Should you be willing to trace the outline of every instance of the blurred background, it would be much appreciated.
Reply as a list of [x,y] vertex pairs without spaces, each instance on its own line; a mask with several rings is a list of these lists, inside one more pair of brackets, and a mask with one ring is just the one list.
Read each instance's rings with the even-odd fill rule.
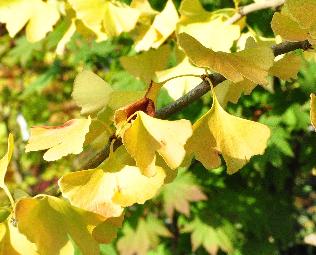
[[[248,96],[243,96],[237,104],[228,104],[227,108],[230,113],[267,124],[272,130],[272,136],[265,154],[254,158],[239,172],[231,176],[227,175],[225,166],[211,171],[207,170],[196,160],[187,171],[181,170],[175,181],[165,186],[156,198],[141,205],[130,207],[126,213],[126,219],[116,241],[108,245],[101,245],[102,254],[118,254],[129,255],[134,253],[143,254],[224,254],[257,255],[280,254],[284,255],[297,254],[316,255],[316,151],[316,135],[310,123],[309,112],[309,94],[316,91],[316,63],[312,56],[305,60],[296,80],[284,82],[274,78],[268,91],[259,86]],[[14,156],[6,179],[17,192],[26,192],[31,195],[50,192],[55,186],[57,181],[64,173],[78,169],[82,160],[90,155],[69,156],[56,162],[47,162],[42,159],[42,152],[25,153],[24,148],[29,135],[30,127],[36,125],[59,125],[68,120],[79,116],[80,109],[76,106],[71,97],[73,82],[77,73],[84,68],[91,69],[116,88],[131,90],[140,90],[145,88],[146,84],[136,79],[122,68],[118,59],[132,52],[133,41],[127,32],[116,38],[98,43],[94,40],[83,36],[77,32],[66,46],[65,54],[59,57],[55,53],[55,49],[64,32],[64,22],[61,18],[53,31],[44,39],[35,43],[28,42],[23,31],[13,39],[9,37],[4,25],[0,25],[0,156],[5,154],[8,133],[12,132],[15,137],[15,147]],[[258,34],[264,37],[275,37],[269,25],[274,11],[268,9],[253,13],[247,17],[247,24]],[[172,119],[185,118],[194,122],[210,108],[211,98],[207,95],[172,117]],[[228,7],[234,7],[234,0],[202,0],[203,7],[210,11]],[[168,104],[173,100],[164,90],[159,97],[158,107]],[[150,0],[154,9],[161,10],[166,1]],[[252,1],[241,1],[240,5],[248,4]],[[171,59],[169,65],[171,68],[175,64]],[[177,0],[175,4],[179,6],[181,1]]]

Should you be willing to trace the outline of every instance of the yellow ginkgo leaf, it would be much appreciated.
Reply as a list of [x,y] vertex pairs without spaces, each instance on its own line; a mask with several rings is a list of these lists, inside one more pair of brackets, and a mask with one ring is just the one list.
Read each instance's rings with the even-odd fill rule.
[[[212,107],[194,126],[194,132],[187,146],[189,151],[194,154],[199,161],[207,168],[212,168],[219,165],[219,159],[216,153],[221,153],[226,163],[228,173],[233,174],[243,167],[253,155],[263,154],[270,136],[270,129],[266,126],[260,123],[255,122],[236,117],[229,114],[221,107],[213,91],[213,103]],[[200,147],[196,146],[199,142]]]
[[[165,83],[164,87],[168,92],[169,96],[176,100],[177,99],[182,96],[188,92],[201,82],[201,78],[197,77],[188,76],[184,76],[176,79],[173,79]],[[156,78],[157,82],[162,82],[167,80],[173,77],[183,75],[190,74],[197,75],[201,75],[205,73],[205,70],[194,66],[190,63],[188,58],[184,58],[179,64],[174,67],[161,71],[156,72]]]
[[315,129],[316,127],[316,98],[315,94],[311,94],[311,107],[310,114],[311,122]]
[[176,25],[178,21],[178,14],[172,0],[168,0],[164,9],[160,13],[156,15],[152,24],[149,28],[145,27],[143,33],[136,39],[135,46],[135,51],[146,51],[152,48],[157,48],[175,31]]
[[76,31],[76,25],[75,21],[77,21],[73,18],[74,19],[69,20],[67,25],[67,29],[66,31],[58,43],[56,49],[56,54],[59,55],[63,55],[65,50],[66,44],[69,42]]
[[88,132],[91,121],[90,117],[87,119],[73,119],[68,121],[61,126],[57,126],[53,127],[49,126],[40,126],[31,128],[31,136],[25,148],[26,152],[44,150],[48,149],[44,155],[44,159],[48,161],[52,161],[60,159],[60,158],[69,154],[79,154],[83,149],[83,145],[85,140],[85,136]]
[[152,49],[150,50],[135,56],[124,56],[119,59],[123,67],[130,73],[136,77],[142,79],[148,85],[153,78],[155,72],[161,70],[165,68],[169,57],[169,46],[165,45],[157,49],[158,50]]
[[36,245],[28,240],[24,235],[20,233],[16,226],[13,226],[13,224],[9,222],[10,220],[0,224],[0,250],[1,254],[15,255],[26,254],[35,255],[39,255],[36,251]]
[[107,218],[112,217],[117,217],[121,215],[123,211],[123,207],[129,206],[135,203],[143,204],[147,200],[152,198],[163,184],[165,174],[162,168],[156,166],[156,174],[151,177],[147,177],[142,174],[138,167],[125,165],[119,171],[113,172],[107,172],[101,169],[85,170],[67,174],[60,179],[59,184],[62,193],[73,205],[83,209],[97,213]]
[[239,52],[234,53],[216,52],[205,47],[194,38],[186,33],[182,33],[178,35],[179,44],[184,50],[186,54],[195,65],[199,67],[209,68],[210,69],[220,73],[228,79],[236,83],[242,81],[243,79],[247,79],[255,83],[262,84],[266,84],[267,82],[268,71],[273,64],[274,56],[271,48],[264,46],[251,47]]
[[92,235],[93,228],[105,221],[102,216],[89,212],[80,209],[72,206],[65,200],[55,197],[43,195],[39,195],[34,198],[24,198],[18,201],[15,208],[15,216],[18,226],[19,231],[27,237],[32,242],[36,244],[39,254],[55,255],[60,254],[62,250],[67,248],[68,243],[71,239],[78,247],[83,254],[88,255],[99,255],[99,245]]
[[84,70],[76,76],[74,83],[74,87],[73,89],[72,96],[77,104],[77,105],[81,107],[81,114],[89,114],[94,113],[100,110],[107,105],[110,99],[110,96],[113,91],[110,85],[105,82],[102,78],[90,71]]
[[143,112],[139,111],[135,120],[133,120],[131,126],[125,130],[122,139],[124,145],[129,153],[135,160],[137,165],[145,175],[150,176],[154,175],[156,172],[155,166],[156,156],[156,151],[160,154],[170,168],[175,169],[180,165],[184,158],[185,154],[184,146],[187,140],[192,134],[192,130],[190,122],[187,120],[181,120],[171,121],[156,119],[147,115]]
[[305,28],[309,28],[315,24],[316,22],[316,18],[314,14],[316,11],[316,1],[314,0],[306,0],[302,1],[298,0],[287,0],[285,3],[285,7],[292,17],[299,23],[301,27]]
[[108,37],[106,33],[102,31],[103,24],[102,23],[105,15],[106,5],[105,1],[103,0],[69,0],[70,5],[74,9],[76,13],[76,17],[82,21],[85,26],[96,34],[99,41],[104,40],[106,40]]
[[4,190],[6,194],[9,198],[12,206],[14,206],[14,201],[10,192],[5,183],[5,177],[9,163],[11,159],[13,153],[14,145],[14,139],[12,134],[9,134],[8,141],[8,148],[6,153],[2,158],[0,161],[0,188],[2,188]]
[[57,22],[60,16],[58,9],[57,3],[50,1],[45,2],[41,0],[5,0],[0,2],[0,22],[5,23],[10,36],[13,37],[26,25],[26,35],[27,39],[31,42],[35,42],[40,40],[44,38],[47,33],[52,30],[53,27]]
[[214,88],[215,93],[220,104],[221,105],[225,108],[228,102],[237,103],[239,99],[242,95],[250,95],[251,91],[258,85],[246,79],[242,81],[237,83],[234,83],[228,80],[226,80],[218,85]]
[[128,32],[132,30],[135,26],[139,17],[140,13],[137,9],[132,8],[125,4],[121,2],[116,1],[114,2],[108,1],[104,3],[106,5],[103,23],[103,28],[107,35],[111,37],[120,35],[123,32]]
[[270,129],[266,126],[260,123],[247,120],[236,117],[229,114],[221,107],[217,100],[215,93],[213,93],[213,105],[211,109],[211,113],[208,119],[209,128],[216,142],[216,148],[223,156],[227,165],[227,170],[229,174],[233,174],[245,165],[253,155],[263,154],[267,145],[267,142],[270,136]]
[[150,22],[152,17],[158,14],[158,11],[157,11],[153,9],[148,1],[149,0],[132,0],[130,7],[137,9],[140,13],[139,22],[148,25],[148,22]]
[[290,53],[288,54],[287,54],[282,58],[274,63],[272,67],[270,68],[269,73],[270,75],[278,77],[281,79],[286,80],[293,79],[297,78],[297,74],[301,68],[302,58],[294,53]]

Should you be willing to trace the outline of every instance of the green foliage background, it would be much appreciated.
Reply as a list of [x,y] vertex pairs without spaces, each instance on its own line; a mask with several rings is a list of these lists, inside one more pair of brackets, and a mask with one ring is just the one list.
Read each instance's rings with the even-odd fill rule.
[[[158,226],[163,226],[171,232],[171,236],[153,234],[150,254],[206,254],[206,250],[200,246],[195,252],[191,252],[190,234],[185,228],[195,228],[198,234],[206,236],[214,232],[214,239],[222,250],[234,249],[228,254],[252,254],[256,255],[277,254],[316,254],[316,249],[303,243],[303,238],[308,234],[316,231],[316,177],[311,172],[316,163],[316,136],[310,127],[309,112],[309,94],[315,91],[316,73],[316,62],[305,62],[297,81],[283,82],[275,78],[270,92],[258,86],[250,96],[243,96],[237,105],[228,105],[228,111],[236,115],[266,123],[272,130],[272,136],[265,154],[253,158],[249,164],[236,174],[230,176],[226,174],[224,167],[211,171],[206,171],[199,162],[194,162],[190,168],[190,181],[199,185],[208,199],[190,203],[190,215],[185,215],[176,211],[171,219],[164,212],[164,190],[154,200],[129,208],[126,214],[126,220],[117,240],[109,245],[101,245],[103,254],[117,254],[117,244],[130,231],[135,230],[140,223],[150,217],[156,218]],[[131,90],[137,90],[146,86],[123,70],[119,62],[119,57],[128,54],[132,51],[132,41],[127,33],[115,39],[99,43],[85,39],[77,34],[67,46],[66,54],[62,58],[54,56],[53,52],[65,29],[65,24],[61,20],[54,31],[45,39],[31,45],[22,33],[12,40],[1,25],[0,29],[0,119],[1,155],[6,151],[6,140],[9,130],[14,133],[16,140],[16,149],[7,180],[13,182],[18,193],[20,189],[33,195],[39,192],[50,192],[59,177],[66,172],[77,168],[87,155],[72,157],[49,164],[43,160],[40,153],[23,154],[25,144],[16,117],[22,114],[28,125],[59,124],[80,114],[71,98],[72,84],[75,76],[83,67],[93,70],[115,87]],[[257,33],[266,37],[273,36],[270,25],[273,12],[269,9],[250,14],[247,21]],[[185,118],[194,121],[209,109],[211,97],[205,96],[172,118]],[[203,0],[204,7],[209,10],[233,6],[233,1]],[[171,101],[166,92],[159,97],[159,106],[165,105]],[[152,0],[152,5],[157,9],[162,9],[164,1]],[[172,182],[167,189],[177,189]],[[242,1],[242,5],[251,1]],[[174,63],[170,58],[170,67]],[[226,254],[221,251],[217,254]]]

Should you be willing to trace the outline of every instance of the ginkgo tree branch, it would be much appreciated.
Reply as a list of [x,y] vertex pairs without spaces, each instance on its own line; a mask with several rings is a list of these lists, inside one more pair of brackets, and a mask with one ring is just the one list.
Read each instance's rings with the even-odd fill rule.
[[[155,115],[156,118],[165,119],[171,115],[180,111],[187,106],[201,97],[208,92],[211,88],[207,81],[203,81],[193,89],[183,96],[178,99],[174,102],[158,110]],[[285,42],[272,46],[273,51],[275,56],[276,56],[293,51],[297,49],[301,49],[306,50],[311,48],[312,46],[306,39],[305,41],[291,42]],[[82,167],[82,169],[90,169],[95,168],[99,165],[109,156],[110,150],[110,145],[113,139],[110,139],[109,143],[105,147],[105,148],[96,155],[85,164]],[[214,87],[227,79],[224,76],[218,73],[210,74],[208,78],[210,79]],[[119,139],[114,142],[113,149],[114,150],[119,147],[122,143],[120,139]]]
[[[164,119],[177,112],[181,110],[193,102],[197,100],[205,94],[211,89],[210,85],[205,81],[203,81],[193,89],[183,96],[178,99],[174,102],[162,108],[157,111],[155,117],[158,118]],[[305,41],[291,42],[285,42],[272,46],[273,51],[275,56],[276,56],[293,51],[297,49],[301,49],[306,50],[311,48],[311,44],[306,40]],[[214,87],[222,82],[227,79],[219,73],[214,73],[209,76],[209,80],[210,79]]]
[[242,18],[243,17],[250,13],[261,10],[269,8],[276,8],[284,4],[285,0],[266,0],[268,1],[258,2],[254,3],[240,7],[239,7],[237,12],[230,18],[224,23],[228,24],[232,24],[236,22]]

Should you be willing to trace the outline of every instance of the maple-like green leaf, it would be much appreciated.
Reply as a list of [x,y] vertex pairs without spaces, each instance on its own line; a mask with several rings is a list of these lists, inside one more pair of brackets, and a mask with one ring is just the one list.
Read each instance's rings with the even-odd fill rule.
[[[15,210],[15,215],[17,222],[19,231],[27,237],[32,242],[36,244],[39,254],[56,255],[67,246],[70,239],[78,246],[82,253],[88,255],[99,254],[99,246],[96,240],[93,238],[92,233],[95,227],[104,222],[104,218],[99,215],[79,209],[70,205],[69,203],[62,199],[55,197],[43,195],[39,195],[34,198],[23,198],[17,202]],[[104,233],[114,237],[112,232],[105,231]],[[96,234],[99,236],[100,232]]]
[[315,129],[316,127],[316,98],[315,94],[311,94],[311,105],[310,103],[311,107],[310,114],[311,122]]
[[125,164],[130,163],[134,163],[123,146],[122,146],[109,156],[109,157],[100,167],[104,168],[79,171],[64,175],[59,181],[59,185],[63,195],[74,205],[83,209],[97,213],[107,218],[120,216],[123,211],[123,207],[129,206],[135,203],[143,204],[147,200],[152,198],[157,192],[163,184],[166,175],[163,169],[159,167],[155,167],[156,173],[153,177],[147,177],[142,174],[139,168]]
[[102,78],[90,71],[86,70],[77,75],[75,79],[74,84],[72,95],[77,105],[81,107],[81,114],[90,114],[98,111],[108,104],[109,100],[110,100],[110,96],[113,90],[110,85],[105,82]]
[[159,243],[159,236],[170,237],[171,235],[165,226],[156,218],[154,216],[148,215],[145,222],[145,220],[141,219],[138,222],[137,229],[133,230],[129,225],[125,225],[123,229],[123,237],[120,238],[117,244],[117,247],[121,255],[146,255],[149,250],[155,248]]
[[178,35],[179,44],[184,50],[186,54],[196,66],[207,68],[220,73],[228,79],[236,83],[242,81],[243,79],[247,79],[255,83],[262,84],[266,84],[267,82],[268,71],[273,64],[274,56],[271,48],[264,46],[250,47],[242,51],[234,53],[216,52],[203,46],[201,43],[191,36],[185,33],[182,33]]
[[208,253],[212,255],[216,255],[220,249],[229,254],[233,251],[233,244],[230,236],[225,230],[225,226],[213,226],[203,222],[200,218],[195,218],[193,221],[185,225],[181,232],[191,232],[191,236],[192,250],[195,251],[202,245]]
[[54,3],[53,1],[31,0],[2,0],[0,3],[0,22],[5,24],[10,36],[13,37],[26,25],[26,35],[27,39],[31,42],[35,42],[40,40],[44,38],[47,33],[52,30],[53,26],[56,24],[59,19],[60,15],[58,9],[58,3]]
[[10,192],[8,188],[5,183],[5,177],[7,170],[9,164],[13,153],[14,145],[14,139],[12,134],[9,134],[8,139],[8,146],[6,154],[1,158],[0,163],[0,188],[2,188],[3,189],[10,200],[12,206],[14,206],[14,201]]
[[193,134],[186,146],[187,152],[194,154],[197,160],[198,160],[207,168],[214,168],[219,166],[220,160],[218,153],[221,153],[227,165],[227,171],[229,174],[233,174],[244,166],[253,155],[263,154],[270,136],[270,129],[266,126],[260,123],[233,116],[226,112],[220,105],[214,92],[213,93],[213,103],[212,108],[195,123],[193,127]]
[[172,218],[173,214],[175,210],[188,216],[190,215],[190,202],[204,200],[208,197],[201,191],[201,188],[196,182],[193,175],[187,172],[180,172],[176,178],[170,183],[164,186],[162,189],[163,202],[165,210],[169,218]]
[[130,73],[136,77],[142,79],[148,85],[153,78],[155,72],[161,70],[165,68],[168,60],[170,51],[168,45],[164,45],[156,50],[154,49],[144,52],[138,55],[132,56],[125,56],[121,57],[120,61],[123,67]]
[[184,32],[192,36],[196,39],[202,44],[206,47],[211,49],[215,51],[220,51],[229,52],[235,40],[239,39],[240,33],[240,29],[239,25],[233,25],[225,23],[225,19],[228,16],[217,11],[213,13],[205,11],[201,4],[199,0],[183,0],[179,10],[181,15],[180,20],[177,25],[177,33],[179,34]]
[[170,168],[175,169],[179,167],[184,158],[185,154],[184,146],[187,140],[192,134],[192,130],[190,122],[187,120],[181,120],[171,121],[156,119],[148,115],[143,112],[139,111],[135,120],[133,120],[129,128],[126,129],[122,137],[123,143],[129,153],[135,160],[137,165],[145,175],[150,176],[154,175],[156,172],[155,166],[156,156],[156,151],[160,154]]
[[290,53],[288,54],[287,54],[282,58],[274,63],[274,65],[270,68],[269,73],[269,74],[280,78],[281,79],[286,80],[293,79],[297,78],[297,74],[301,68],[302,58],[294,53]]
[[91,121],[90,117],[87,119],[73,119],[68,121],[61,126],[57,126],[53,127],[49,126],[40,126],[31,128],[31,136],[25,148],[26,152],[44,150],[48,149],[44,155],[44,159],[48,161],[52,161],[60,159],[60,158],[69,154],[79,154],[83,149],[83,145],[85,140],[85,136],[88,132]]
[[[173,67],[165,70],[159,71],[155,73],[157,82],[162,82],[167,80],[173,77],[178,76],[189,74],[197,75],[201,75],[205,73],[204,69],[193,66],[189,61],[189,60],[186,56],[180,63]],[[185,94],[191,90],[197,85],[198,85],[201,80],[202,79],[198,77],[186,76],[184,77],[180,77],[176,79],[173,79],[165,83],[163,87],[168,91],[169,96],[176,100],[177,99]]]
[[178,21],[178,14],[172,0],[168,0],[163,10],[154,17],[153,23],[149,27],[145,25],[141,34],[136,38],[135,43],[135,51],[145,51],[151,48],[157,48],[162,45],[165,40],[175,31],[176,25]]

